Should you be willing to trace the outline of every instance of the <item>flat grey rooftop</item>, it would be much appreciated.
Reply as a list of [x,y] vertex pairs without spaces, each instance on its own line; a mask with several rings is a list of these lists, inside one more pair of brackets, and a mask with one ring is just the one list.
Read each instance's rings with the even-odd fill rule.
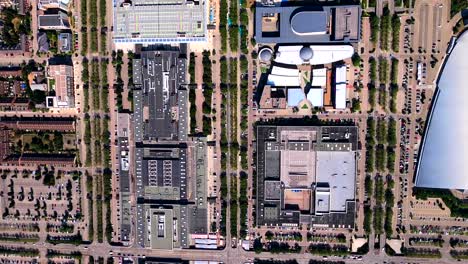
[[206,41],[207,31],[207,14],[206,16],[207,9],[206,2],[197,0],[166,0],[162,1],[156,0],[134,0],[130,1],[120,0],[113,0],[114,12],[114,42],[119,43],[181,43],[202,41]]
[[331,212],[346,212],[346,202],[354,200],[355,180],[356,168],[355,153],[351,151],[319,151],[317,154],[316,181],[318,186],[325,186],[329,188],[330,195],[329,210]]
[[[181,86],[185,84],[186,59],[181,57],[179,51],[175,50],[161,50],[153,51],[149,50],[141,52],[141,59],[135,59],[133,62],[133,75],[136,87],[141,89],[141,93],[135,93],[135,114],[137,117],[135,122],[141,122],[136,129],[136,133],[143,133],[142,138],[146,140],[185,140],[184,134],[187,130],[187,93],[180,90]],[[179,132],[179,119],[182,121]]]
[[49,27],[56,28],[56,27],[63,28],[68,28],[70,27],[69,23],[68,18],[67,16],[60,12],[61,13],[49,15],[40,15],[38,18],[38,27],[41,28],[51,28]]

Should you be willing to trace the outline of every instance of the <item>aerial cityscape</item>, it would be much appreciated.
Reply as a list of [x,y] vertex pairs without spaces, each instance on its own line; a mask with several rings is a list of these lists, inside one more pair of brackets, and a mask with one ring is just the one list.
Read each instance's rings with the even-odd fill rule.
[[237,264],[468,263],[468,124],[468,77],[468,0],[0,0],[0,264]]

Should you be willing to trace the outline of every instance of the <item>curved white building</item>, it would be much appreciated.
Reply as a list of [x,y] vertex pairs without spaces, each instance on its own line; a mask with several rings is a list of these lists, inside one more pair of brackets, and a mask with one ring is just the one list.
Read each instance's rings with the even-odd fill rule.
[[464,32],[458,39],[452,52],[447,58],[443,69],[437,84],[437,89],[433,101],[433,107],[427,121],[427,125],[416,174],[416,187],[448,189],[468,189],[468,77],[468,32]]
[[307,64],[314,65],[327,64],[346,59],[351,58],[354,53],[353,47],[349,45],[316,45],[306,46],[299,45],[295,46],[280,46],[276,54],[275,62],[293,65],[298,65]]

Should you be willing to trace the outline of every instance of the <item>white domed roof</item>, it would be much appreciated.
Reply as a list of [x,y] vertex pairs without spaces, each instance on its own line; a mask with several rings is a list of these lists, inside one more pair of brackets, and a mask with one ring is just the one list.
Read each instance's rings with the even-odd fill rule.
[[300,55],[301,59],[305,61],[309,61],[312,57],[313,56],[313,52],[311,48],[306,46],[302,47],[300,51]]
[[267,48],[264,48],[260,50],[260,54],[259,55],[260,59],[264,62],[267,62],[271,60],[272,58],[272,53],[271,49]]

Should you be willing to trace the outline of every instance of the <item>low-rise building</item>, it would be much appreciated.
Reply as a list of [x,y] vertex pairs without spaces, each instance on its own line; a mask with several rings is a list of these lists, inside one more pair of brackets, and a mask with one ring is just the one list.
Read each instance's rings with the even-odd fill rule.
[[72,49],[72,34],[70,33],[60,33],[58,36],[58,47],[60,52],[65,52],[63,53],[70,52]]
[[10,129],[0,128],[0,160],[2,160],[9,156],[11,152],[10,147]]
[[38,27],[39,29],[50,30],[65,30],[70,29],[70,25],[68,15],[62,11],[58,11],[58,13],[56,14],[47,14],[39,15],[38,18]]
[[10,97],[2,97],[4,98],[0,98],[0,111],[26,111],[30,110],[30,100],[26,98]]
[[61,167],[74,166],[75,164],[75,155],[55,154],[23,154],[21,155],[11,155],[5,158],[2,162],[3,164],[21,166],[33,166],[44,165],[57,167]]
[[39,52],[46,53],[49,51],[49,41],[45,32],[40,32],[37,34],[38,50]]
[[63,118],[56,118],[52,119],[48,118],[35,119],[31,118],[22,118],[20,119],[16,118],[12,118],[2,117],[0,120],[0,128],[5,128],[15,130],[38,131],[48,131],[71,132],[75,132],[75,122],[73,119]]
[[119,200],[120,206],[120,225],[117,231],[120,236],[120,241],[125,244],[129,243],[131,239],[132,211],[131,206],[130,177],[131,170],[130,163],[132,161],[129,142],[130,136],[131,115],[128,113],[117,113],[117,155],[119,162],[118,179],[120,190]]
[[70,2],[69,0],[39,0],[37,4],[38,5],[38,9],[42,10],[53,9],[60,9],[66,11],[68,11],[68,6]]
[[335,69],[335,80],[334,105],[335,109],[345,109],[346,107],[347,95],[347,66],[345,65],[340,65],[342,66],[337,66]]
[[62,64],[58,65],[49,65],[47,69],[47,75],[50,89],[55,91],[55,96],[48,96],[46,99],[46,103],[48,108],[71,108],[75,107],[74,80],[73,70],[73,66]]
[[299,4],[295,6],[291,5],[282,5],[279,3],[271,5],[264,5],[260,3],[256,5],[255,18],[255,38],[258,43],[329,43],[358,42],[360,39],[361,10],[359,5],[330,6],[308,5]]
[[20,68],[12,66],[14,67],[6,67],[0,69],[0,97],[16,97],[21,95],[23,90],[26,88],[26,84],[21,80],[22,76],[22,72]]

